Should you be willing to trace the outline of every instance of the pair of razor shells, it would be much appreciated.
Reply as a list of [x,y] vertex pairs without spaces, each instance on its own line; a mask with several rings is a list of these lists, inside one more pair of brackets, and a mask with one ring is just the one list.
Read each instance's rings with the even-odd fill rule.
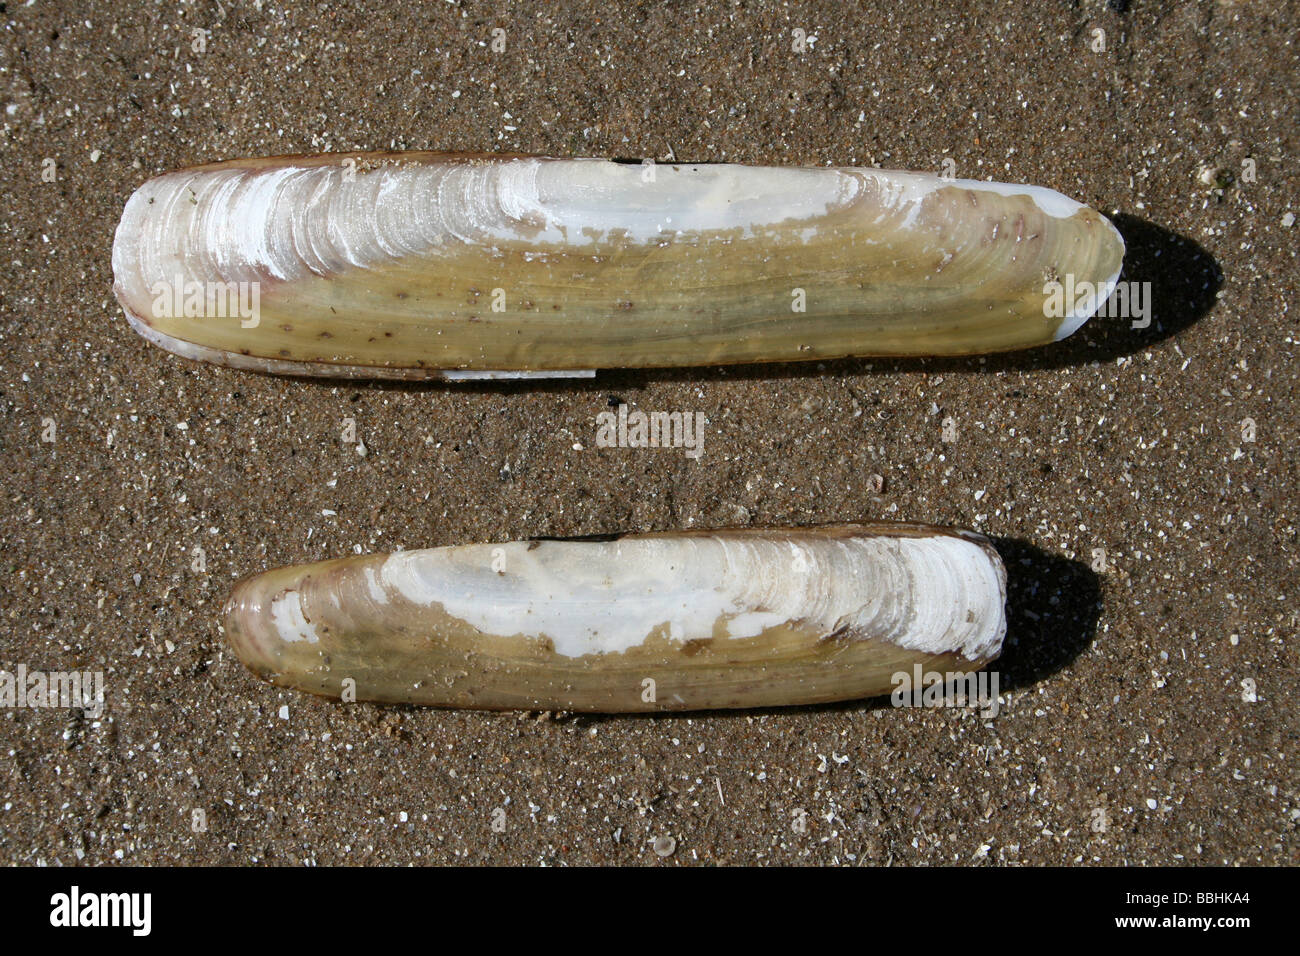
[[[641,166],[586,159],[398,153],[239,160],[168,173],[142,184],[127,203],[112,249],[116,294],[132,326],[151,342],[186,358],[271,373],[383,379],[503,379],[591,375],[598,368],[651,368],[883,356],[966,355],[1047,345],[1076,331],[1118,282],[1125,246],[1114,226],[1093,210],[1049,189],[862,168],[773,168],[718,164]],[[988,539],[935,526],[881,523],[810,528],[746,529],[444,547],[274,569],[239,583],[225,608],[225,633],[251,670],[278,684],[327,695],[442,706],[615,712],[763,707],[863,698],[887,693],[899,672],[978,669],[999,655],[1005,632],[1006,571]],[[1063,315],[1045,308],[1045,280],[1067,274],[1096,293]]]

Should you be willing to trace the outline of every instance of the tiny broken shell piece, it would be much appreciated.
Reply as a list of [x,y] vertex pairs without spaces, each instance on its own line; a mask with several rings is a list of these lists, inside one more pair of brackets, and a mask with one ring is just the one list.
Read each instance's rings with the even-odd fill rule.
[[605,540],[549,540],[460,546],[362,556],[267,571],[240,582],[225,607],[225,631],[236,653],[252,671],[277,684],[338,698],[470,708],[619,712],[766,707],[862,698],[886,693],[918,664],[928,671],[975,671],[999,655],[1005,631],[1005,570],[992,544],[979,535],[923,525],[882,523],[771,530],[748,529],[632,535]]
[[[632,165],[601,160],[429,153],[362,153],[231,161],[168,173],[144,182],[128,200],[113,245],[114,288],[132,326],[153,343],[187,358],[276,373],[404,379],[569,376],[600,368],[701,365],[879,356],[969,355],[1047,344],[1073,331],[1105,301],[1118,280],[1125,245],[1112,225],[1093,210],[1048,189],[863,168],[783,168],[714,164]],[[1071,276],[1075,287],[1096,292],[1065,311],[1048,307],[1045,279]]]

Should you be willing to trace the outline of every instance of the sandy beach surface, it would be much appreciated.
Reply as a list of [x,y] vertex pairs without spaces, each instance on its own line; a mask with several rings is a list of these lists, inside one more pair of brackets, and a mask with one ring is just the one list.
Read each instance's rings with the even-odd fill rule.
[[[1296,6],[1292,3],[716,3],[217,3],[122,5],[42,1],[0,4],[0,452],[0,670],[103,672],[106,708],[98,719],[70,709],[0,709],[0,859],[11,864],[487,863],[560,864],[1297,864],[1297,354]],[[1128,243],[1125,280],[1152,283],[1150,327],[1102,317],[1052,348],[985,358],[602,372],[593,381],[527,385],[385,385],[285,379],[194,364],[152,347],[129,329],[112,293],[111,244],[124,201],[149,176],[177,167],[242,156],[392,147],[794,165],[878,165],[1050,186],[1113,217]],[[233,657],[217,625],[232,583],[265,568],[363,552],[550,536],[868,519],[923,520],[979,530],[995,539],[1012,576],[999,711],[894,708],[884,699],[781,711],[637,717],[465,712],[335,703],[263,684]],[[616,405],[705,415],[704,452],[596,447],[596,415]]]

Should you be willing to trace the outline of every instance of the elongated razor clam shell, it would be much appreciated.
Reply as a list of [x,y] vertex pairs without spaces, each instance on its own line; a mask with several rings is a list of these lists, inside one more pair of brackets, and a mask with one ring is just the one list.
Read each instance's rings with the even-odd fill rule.
[[[601,160],[424,153],[362,154],[232,161],[169,173],[145,182],[127,202],[113,248],[115,291],[132,325],[149,340],[180,355],[237,367],[292,374],[403,378],[575,374],[596,368],[680,366],[878,356],[974,354],[1042,345],[1069,335],[1108,297],[1119,276],[1124,249],[1119,233],[1098,213],[1048,189],[862,168],[779,168],[716,164],[632,165]],[[1098,295],[1069,310],[1045,308],[1045,281],[1069,275]]]
[[633,535],[603,541],[553,540],[460,546],[365,556],[272,570],[238,584],[225,609],[225,631],[238,656],[256,673],[274,683],[335,697],[351,688],[357,699],[474,708],[620,712],[780,706],[869,697],[891,691],[895,673],[912,674],[914,665],[942,672],[976,670],[999,655],[1005,631],[1005,571],[991,543],[978,535],[922,525],[876,524],[777,530],[734,530]]

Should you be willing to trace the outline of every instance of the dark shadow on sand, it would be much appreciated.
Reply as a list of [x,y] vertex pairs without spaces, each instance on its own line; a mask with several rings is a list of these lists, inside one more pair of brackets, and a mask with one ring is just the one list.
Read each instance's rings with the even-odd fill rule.
[[1100,580],[1087,564],[1051,554],[1021,539],[1004,538],[993,540],[1008,572],[1008,629],[1002,656],[989,667],[999,671],[1001,692],[1021,690],[1047,679],[1068,666],[1092,644],[1102,607]]

